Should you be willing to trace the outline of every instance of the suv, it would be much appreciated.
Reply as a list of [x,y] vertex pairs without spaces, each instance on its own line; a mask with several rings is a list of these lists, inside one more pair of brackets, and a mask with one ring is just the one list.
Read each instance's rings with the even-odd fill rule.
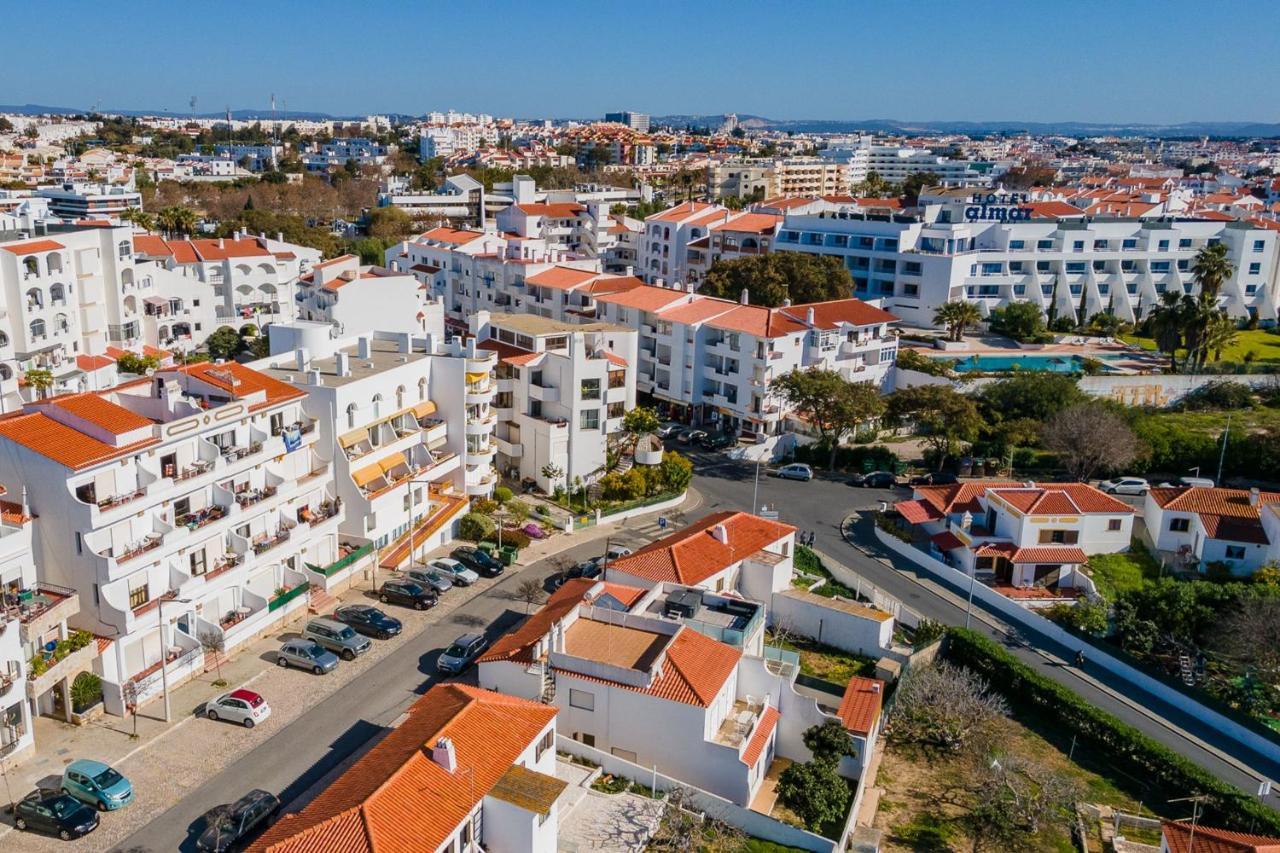
[[14,826],[21,831],[31,830],[55,835],[65,841],[81,837],[93,831],[99,824],[99,817],[91,808],[65,793],[46,790],[38,790],[29,794],[14,806]]
[[67,765],[62,778],[62,791],[103,811],[116,810],[133,802],[134,792],[131,783],[116,770],[105,764],[91,760],[76,760]]
[[277,653],[276,662],[282,668],[291,666],[310,670],[317,675],[331,672],[338,664],[339,660],[337,656],[310,639],[298,638],[285,641]]
[[439,571],[431,567],[418,567],[408,569],[402,573],[404,578],[413,580],[423,586],[433,590],[438,593],[446,592],[454,587],[452,580]]
[[222,853],[237,847],[245,842],[267,823],[280,807],[278,798],[266,791],[254,789],[234,803],[215,807],[203,815],[204,828],[196,842],[196,850]]
[[450,580],[454,584],[460,586],[468,586],[480,580],[479,574],[461,564],[457,560],[445,557],[432,560],[427,563],[428,568],[439,573]]
[[435,606],[438,601],[438,595],[433,591],[422,586],[415,581],[406,579],[393,579],[385,582],[379,590],[379,599],[383,604],[392,603],[413,607],[418,610],[424,610]]
[[399,634],[402,629],[402,624],[399,620],[389,616],[376,607],[360,604],[350,604],[338,607],[333,614],[334,619],[347,625],[362,634],[384,640]]
[[503,574],[504,568],[501,563],[490,555],[472,546],[462,546],[451,552],[450,556],[464,566],[473,570],[483,576],[492,578]]
[[302,632],[302,638],[313,640],[322,646],[349,661],[369,650],[373,644],[368,638],[360,635],[350,626],[328,618],[318,617],[310,620]]
[[489,644],[483,635],[477,634],[464,634],[456,639],[440,656],[437,662],[437,669],[442,672],[452,674],[458,674],[465,670],[481,654],[488,648]]
[[896,477],[892,472],[884,471],[878,471],[863,475],[856,473],[850,481],[851,485],[854,485],[866,488],[891,488],[897,485],[897,481]]

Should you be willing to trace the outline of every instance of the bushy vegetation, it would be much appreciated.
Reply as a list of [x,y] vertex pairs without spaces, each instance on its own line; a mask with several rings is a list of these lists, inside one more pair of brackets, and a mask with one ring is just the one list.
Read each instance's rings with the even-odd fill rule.
[[496,525],[490,517],[474,511],[466,514],[459,520],[458,533],[460,538],[476,542],[493,538],[496,531]]

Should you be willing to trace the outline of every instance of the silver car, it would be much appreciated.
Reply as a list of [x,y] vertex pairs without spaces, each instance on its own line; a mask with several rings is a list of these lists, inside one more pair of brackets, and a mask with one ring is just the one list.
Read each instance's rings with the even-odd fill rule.
[[253,691],[241,688],[215,697],[205,704],[205,714],[208,719],[216,721],[221,720],[237,723],[247,728],[251,728],[270,717],[271,709],[264,697]]
[[302,632],[302,638],[312,640],[348,661],[368,651],[373,646],[370,639],[357,633],[352,627],[336,620],[321,617],[310,619]]
[[453,586],[453,581],[437,569],[429,567],[407,569],[404,573],[404,576],[440,593],[450,590]]
[[489,643],[482,634],[464,634],[456,639],[441,655],[437,662],[437,669],[442,672],[452,674],[458,674],[462,672],[489,647]]
[[431,560],[427,564],[427,568],[438,572],[453,583],[460,586],[468,586],[479,581],[480,577],[478,573],[454,559],[445,557]]
[[330,672],[336,668],[339,662],[337,655],[309,639],[299,638],[285,641],[277,653],[276,664],[283,668],[290,666],[309,670],[318,675]]
[[810,481],[813,477],[813,472],[809,465],[802,463],[793,463],[781,467],[775,472],[775,476],[785,479],[790,479],[804,481]]

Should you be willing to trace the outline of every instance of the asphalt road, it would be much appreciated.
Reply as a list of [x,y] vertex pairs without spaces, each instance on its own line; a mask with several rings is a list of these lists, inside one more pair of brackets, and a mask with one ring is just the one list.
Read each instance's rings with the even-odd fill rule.
[[[864,489],[848,486],[846,478],[828,479],[820,475],[808,483],[771,478],[763,468],[759,476],[757,503],[778,511],[780,519],[815,534],[815,548],[833,557],[923,617],[951,625],[964,625],[966,589],[951,589],[952,596],[938,595],[939,584],[932,576],[899,559],[891,567],[844,541],[840,525],[853,511],[874,509],[882,499],[891,502],[907,497],[907,490]],[[970,626],[1005,644],[1027,663],[1090,701],[1248,793],[1256,792],[1260,778],[1280,779],[1280,765],[1235,743],[1204,722],[1109,675],[1103,668],[1086,664],[1086,674],[1255,771],[1249,774],[1086,680],[1074,667],[1051,662],[1033,649],[1010,644],[1004,634],[975,618]],[[755,482],[755,467],[708,454],[694,454],[696,465],[695,485],[704,499],[699,512],[750,508]],[[1024,640],[1060,659],[1071,660],[1075,654],[1046,637],[1021,630]],[[854,534],[860,543],[875,542],[867,522]],[[1280,797],[1273,795],[1265,801],[1280,809]]]

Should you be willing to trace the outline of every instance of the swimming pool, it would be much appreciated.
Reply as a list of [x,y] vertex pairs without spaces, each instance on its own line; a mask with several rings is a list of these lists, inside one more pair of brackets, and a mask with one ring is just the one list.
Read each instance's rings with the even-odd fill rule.
[[[1084,357],[1076,355],[1048,354],[1024,354],[1011,356],[995,355],[975,355],[956,360],[953,369],[957,372],[1006,372],[1014,370],[1041,371],[1060,373],[1084,373]],[[1114,358],[1118,356],[1104,356],[1098,360],[1105,362],[1107,358]],[[1104,366],[1104,372],[1108,372],[1112,369]]]

